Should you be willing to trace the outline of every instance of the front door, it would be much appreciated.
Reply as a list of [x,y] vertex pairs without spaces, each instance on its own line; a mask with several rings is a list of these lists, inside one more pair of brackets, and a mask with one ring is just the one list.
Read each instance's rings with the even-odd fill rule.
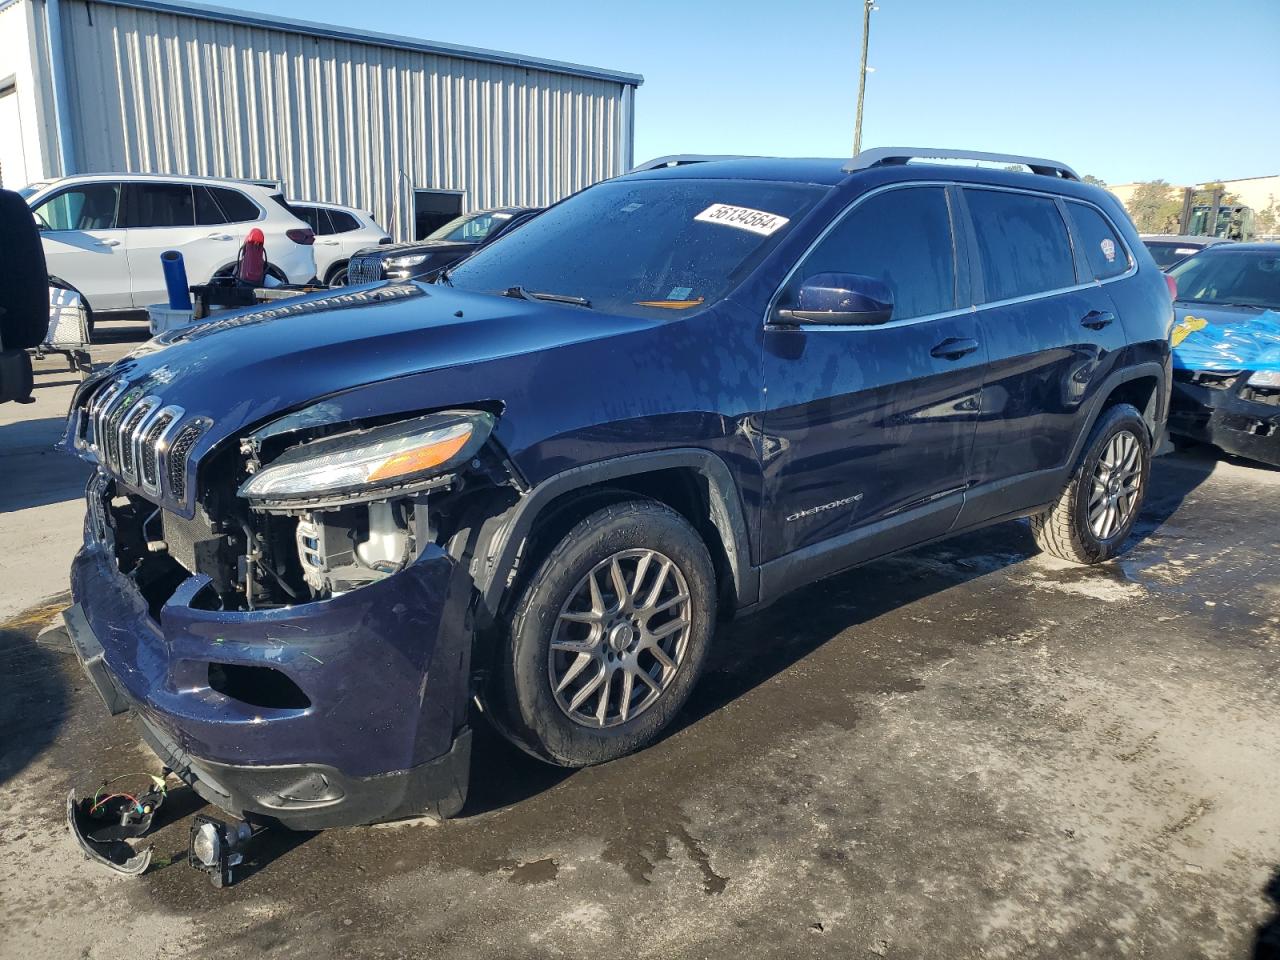
[[[968,300],[966,271],[958,271],[950,189],[941,185],[910,185],[881,191],[856,204],[811,250],[784,286],[781,303],[810,276],[831,272],[865,275],[889,284],[895,299],[891,320],[878,326],[784,325],[771,320],[765,335],[764,368],[766,403],[760,448],[765,484],[761,523],[765,559],[774,559],[801,551],[819,555],[829,547],[857,542],[864,534],[876,554],[946,533],[957,515],[969,477],[970,448],[977,416],[986,353],[972,308],[957,308]],[[815,574],[849,564],[838,561]]]
[[125,231],[116,227],[121,184],[109,182],[88,182],[64,189],[35,207],[33,213],[40,230],[48,273],[74,287],[95,311],[127,309],[131,306],[130,289],[130,265],[125,244]]

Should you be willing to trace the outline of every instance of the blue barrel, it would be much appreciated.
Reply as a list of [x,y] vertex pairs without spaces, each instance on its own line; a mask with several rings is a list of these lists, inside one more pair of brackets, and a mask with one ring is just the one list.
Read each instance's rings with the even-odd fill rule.
[[192,304],[184,261],[181,253],[175,250],[168,250],[161,254],[162,263],[168,295],[169,307],[176,310],[192,310]]

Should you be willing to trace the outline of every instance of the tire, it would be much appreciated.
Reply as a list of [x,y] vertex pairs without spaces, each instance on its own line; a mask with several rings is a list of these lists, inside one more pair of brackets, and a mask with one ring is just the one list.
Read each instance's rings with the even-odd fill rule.
[[5,350],[29,349],[39,345],[47,334],[49,319],[47,269],[41,240],[32,214],[23,198],[13,191],[0,190],[0,249],[4,254],[4,280],[0,284],[0,342]]
[[[705,544],[685,519],[664,505],[650,500],[625,500],[595,510],[568,530],[535,569],[519,594],[495,675],[500,712],[499,730],[528,752],[552,764],[577,768],[616,759],[652,743],[685,705],[706,660],[716,616],[715,572]],[[615,589],[614,562],[626,589]],[[593,595],[588,578],[595,578],[598,593]],[[653,651],[656,644],[666,662]]]
[[339,287],[348,285],[348,264],[344,262],[330,270],[325,284],[330,287]]
[[[1131,532],[1142,505],[1148,485],[1151,462],[1151,442],[1148,427],[1138,411],[1130,404],[1118,404],[1105,410],[1091,431],[1082,459],[1054,505],[1031,518],[1032,534],[1041,549],[1059,558],[1081,564],[1096,564],[1115,557]],[[1097,512],[1090,517],[1091,505]]]

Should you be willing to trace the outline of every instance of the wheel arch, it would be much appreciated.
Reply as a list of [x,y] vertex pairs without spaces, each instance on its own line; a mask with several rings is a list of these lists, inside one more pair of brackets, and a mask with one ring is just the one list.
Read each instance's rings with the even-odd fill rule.
[[738,490],[726,463],[712,452],[696,448],[681,448],[626,456],[575,467],[555,475],[534,486],[506,511],[483,526],[476,556],[489,558],[488,570],[478,571],[476,578],[486,619],[492,624],[500,616],[504,594],[539,526],[574,515],[575,506],[584,509],[630,493],[663,502],[686,518],[705,541],[716,567],[721,599],[729,610],[755,602],[758,595],[758,575],[751,563],[747,524]]
[[325,284],[329,285],[339,270],[346,270],[349,264],[350,257],[341,257],[329,265],[323,278]]
[[1095,400],[1076,437],[1066,468],[1068,476],[1083,455],[1085,445],[1097,422],[1105,410],[1120,403],[1130,403],[1138,409],[1148,426],[1153,444],[1159,442],[1159,433],[1167,417],[1169,381],[1166,367],[1159,362],[1148,361],[1114,371],[1097,391]]

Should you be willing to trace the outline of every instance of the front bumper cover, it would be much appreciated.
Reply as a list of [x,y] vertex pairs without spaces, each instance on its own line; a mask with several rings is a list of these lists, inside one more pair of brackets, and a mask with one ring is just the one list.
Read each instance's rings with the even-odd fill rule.
[[[469,768],[470,588],[454,560],[431,546],[408,568],[379,582],[329,600],[270,610],[225,612],[195,606],[205,579],[196,576],[178,588],[154,617],[132,580],[119,572],[110,548],[97,536],[92,506],[84,545],[72,567],[73,606],[64,614],[72,643],[86,673],[111,713],[132,712],[157,755],[204,798],[235,815],[269,818],[295,830],[351,825],[426,813],[444,817],[456,814],[465,800]],[[211,689],[209,664],[267,668],[286,674],[311,700],[304,709],[254,705]]]
[[1246,389],[1250,371],[1245,371],[1233,379],[1217,382],[1212,386],[1179,378],[1174,379],[1169,424],[1170,433],[1211,444],[1226,452],[1268,464],[1280,466],[1280,405],[1251,400],[1241,395]]

